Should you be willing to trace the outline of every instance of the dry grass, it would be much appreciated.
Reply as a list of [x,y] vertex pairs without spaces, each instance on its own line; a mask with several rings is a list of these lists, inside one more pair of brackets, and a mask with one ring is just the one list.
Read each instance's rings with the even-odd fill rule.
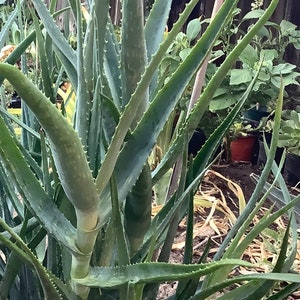
[[[197,193],[194,198],[194,242],[193,247],[194,251],[195,261],[202,255],[205,247],[210,237],[212,244],[209,255],[211,259],[218,249],[224,238],[235,222],[238,215],[244,209],[246,202],[242,188],[236,183],[217,172],[209,170],[207,173]],[[271,272],[276,262],[281,249],[280,241],[285,233],[287,222],[284,216],[276,220],[270,227],[265,230],[252,242],[244,253],[243,259],[260,266],[255,270],[258,272]],[[185,218],[179,225],[178,232],[173,245],[173,252],[170,260],[173,262],[181,262],[184,249],[186,222]],[[292,270],[300,273],[300,241],[298,241],[298,249]],[[257,224],[261,218],[269,211],[270,207],[262,207],[257,215],[253,220],[252,225]],[[240,268],[234,272],[242,274],[253,273],[253,269]],[[289,299],[300,299],[300,292],[295,292]],[[160,207],[153,207],[154,214],[159,211]]]

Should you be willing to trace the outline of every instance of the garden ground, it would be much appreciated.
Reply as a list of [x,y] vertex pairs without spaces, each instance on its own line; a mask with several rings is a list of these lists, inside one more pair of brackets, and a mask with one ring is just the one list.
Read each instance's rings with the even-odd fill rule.
[[[246,202],[250,197],[255,187],[255,183],[250,178],[250,173],[260,174],[261,170],[257,165],[242,163],[234,163],[230,164],[220,163],[213,166],[211,171],[208,172],[195,198],[194,231],[194,262],[197,262],[201,256],[209,238],[213,239],[208,259],[212,258],[218,247],[230,229],[232,224],[239,213],[239,199],[244,196]],[[258,272],[270,271],[279,253],[280,247],[276,241],[269,236],[265,235],[265,240],[260,238],[256,239],[246,252],[244,258],[254,263],[260,261],[266,262]],[[182,255],[184,247],[185,236],[186,220],[183,220],[178,227],[178,231],[170,258],[170,262],[174,263],[178,263],[182,262]],[[161,285],[157,300],[163,300],[174,293],[177,282],[171,282]],[[277,222],[273,224],[272,229],[279,234],[283,234],[286,221],[284,218],[280,218]],[[295,262],[294,269],[300,272],[300,242],[298,242],[298,251]],[[202,208],[204,202],[200,200],[209,200],[213,201],[217,204],[209,208]],[[259,215],[263,215],[271,205],[271,201],[267,200]],[[290,296],[287,300],[300,299],[300,291]],[[249,270],[240,268],[237,272],[246,274]],[[295,193],[299,193],[299,189],[294,189]],[[253,222],[254,225],[258,220],[259,216]]]

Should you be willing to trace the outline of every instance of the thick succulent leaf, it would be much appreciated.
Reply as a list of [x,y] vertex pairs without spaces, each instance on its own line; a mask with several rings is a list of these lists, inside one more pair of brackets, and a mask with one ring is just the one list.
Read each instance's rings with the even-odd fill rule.
[[127,235],[131,253],[134,253],[141,245],[143,241],[145,233],[147,232],[150,226],[151,220],[152,194],[152,187],[151,174],[150,169],[148,164],[146,164],[143,169],[138,179],[126,199],[124,213],[124,220],[125,228]]
[[104,65],[105,73],[107,80],[107,84],[109,88],[112,99],[116,106],[121,110],[121,104],[122,92],[120,60],[120,49],[119,44],[115,35],[115,31],[113,26],[110,21],[107,26],[106,39],[106,46],[104,56],[105,54]]
[[151,9],[150,14],[146,21],[145,30],[145,37],[146,41],[147,51],[148,60],[150,61],[152,56],[158,49],[163,37],[163,33],[165,32],[165,28],[169,14],[170,9],[172,1],[170,0],[158,0],[154,2],[154,3]]
[[[1,29],[0,36],[0,49],[1,49],[5,46],[6,38],[9,34],[10,31],[12,27],[12,25],[17,17],[18,13],[18,7],[16,6],[14,10],[13,10],[8,18],[4,24]],[[21,1],[22,4],[25,1]]]
[[[152,56],[157,50],[163,38],[163,35],[166,28],[165,27],[170,10],[172,1],[170,0],[159,0],[154,2],[150,12],[150,14],[146,21],[145,28],[145,38],[146,42],[147,54],[148,61],[150,61]],[[150,99],[157,87],[158,79],[157,71],[150,85],[149,89]]]
[[101,142],[103,139],[103,133],[102,129],[103,125],[103,118],[101,117],[99,121],[99,116],[103,116],[103,107],[101,110],[101,104],[100,81],[99,76],[96,82],[94,98],[92,104],[92,112],[90,116],[89,133],[87,145],[88,145],[87,150],[88,155],[89,159],[89,164],[91,169],[94,172],[98,170],[103,157],[103,150],[101,146]]
[[2,118],[0,118],[0,125],[1,131],[0,146],[1,162],[5,167],[7,172],[14,178],[14,182],[18,188],[20,193],[22,192],[23,199],[32,212],[40,221],[51,234],[55,235],[57,239],[76,252],[76,248],[73,239],[75,235],[75,230],[65,218],[46,194],[32,171],[14,142],[3,122]]
[[[145,92],[148,88],[153,76],[159,65],[165,53],[182,27],[185,21],[198,1],[196,0],[192,0],[186,7],[186,8],[179,19],[170,32],[148,65],[136,89],[124,111],[120,119],[120,121],[117,127],[108,151],[96,179],[96,185],[100,195],[106,186],[113,171],[122,145],[125,137],[126,136],[139,108],[140,99],[144,96]],[[109,205],[105,204],[101,210],[105,218],[109,215],[110,209]],[[139,167],[139,173],[146,160],[146,158]],[[145,149],[149,154],[151,150]],[[136,176],[132,184],[138,178]],[[107,200],[102,201],[106,202]]]
[[53,104],[56,100],[54,96],[51,76],[50,75],[50,66],[49,66],[47,54],[45,46],[45,40],[42,34],[42,31],[39,25],[39,21],[35,13],[31,8],[30,10],[36,34],[37,42],[37,46],[39,50],[39,54],[41,71],[43,87],[45,95],[50,99]]
[[129,252],[128,245],[126,240],[124,226],[122,220],[121,212],[118,199],[118,193],[114,176],[112,176],[110,183],[112,202],[112,219],[114,234],[116,239],[118,254],[118,265],[122,266],[124,265],[128,265],[129,263]]
[[10,233],[10,234],[17,242],[16,244],[11,242],[10,240],[6,238],[0,233],[0,238],[4,244],[10,248],[13,251],[21,258],[33,265],[38,275],[42,285],[45,298],[47,299],[60,300],[61,296],[57,289],[50,279],[48,272],[42,265],[36,257],[27,246],[19,236],[14,233],[12,229],[7,226],[4,221],[0,217],[0,223],[4,230]]
[[[271,147],[267,162],[257,185],[245,208],[238,218],[236,222],[231,230],[223,242],[216,254],[214,259],[220,259],[221,255],[227,257],[239,257],[245,249],[257,235],[260,231],[257,227],[246,237],[246,241],[242,241],[243,248],[239,248],[239,252],[235,251],[240,245],[238,246],[247,227],[251,221],[253,217],[254,212],[259,206],[258,204],[256,208],[256,205],[259,199],[261,199],[259,203],[261,206],[267,195],[266,193],[262,199],[261,196],[261,191],[266,181],[271,168],[272,162],[275,156],[277,139],[278,139],[278,134],[283,98],[283,87],[282,87],[278,102],[278,106],[275,113],[275,122],[273,130],[273,139],[271,143]],[[226,277],[226,272],[221,273],[217,272],[209,277],[205,278],[203,286],[204,287],[208,286],[221,281]],[[273,218],[270,218],[259,224],[263,226],[262,223],[270,221]],[[226,251],[225,250],[230,243],[230,245]],[[279,214],[273,221],[280,216]],[[261,230],[266,227],[263,227],[259,229]],[[267,225],[266,226],[270,225],[271,223]]]
[[[242,266],[253,267],[253,265],[247,262],[240,260],[225,260],[217,262],[195,265],[182,265],[162,263],[140,263],[132,265],[120,267],[108,268],[95,267],[91,269],[89,275],[85,278],[76,280],[77,283],[93,287],[111,288],[120,286],[127,283],[134,284],[147,283],[162,282],[171,280],[186,279],[208,274],[227,265],[235,266],[240,265]],[[300,277],[298,279],[300,282]]]
[[[223,6],[219,13],[213,21],[211,25],[204,34],[193,49],[189,57],[180,66],[173,75],[168,82],[152,101],[148,109],[128,140],[122,150],[119,156],[118,161],[115,167],[120,200],[122,201],[135,182],[150,152],[154,145],[159,134],[163,128],[169,116],[172,112],[184,89],[193,75],[204,60],[208,52],[213,45],[221,29],[225,24],[227,14],[232,10],[234,6],[231,2],[227,1]],[[104,219],[109,215],[108,194],[105,194],[101,200],[101,210],[105,216]],[[97,176],[103,180],[104,176],[109,176],[105,173],[101,174]],[[113,140],[119,137],[120,132],[117,128],[116,134]],[[119,127],[123,123],[122,120],[125,116],[125,111],[120,120]],[[110,163],[110,168],[112,168],[113,159],[106,163]],[[132,100],[129,104],[126,109],[135,102]],[[101,188],[105,182],[105,181],[101,182]],[[135,99],[136,94],[131,98]],[[141,144],[143,147],[141,151]],[[108,154],[115,153],[115,151]]]
[[106,29],[108,21],[109,13],[109,1],[93,1],[90,13],[88,17],[87,24],[88,27],[85,33],[84,40],[85,45],[84,50],[84,61],[83,61],[88,90],[92,93],[97,75],[103,75],[104,62],[105,52],[104,54],[106,34]]
[[[257,282],[264,280],[269,280],[281,282],[291,282],[299,284],[300,282],[300,278],[299,274],[283,273],[255,273],[246,275],[238,276],[231,279],[228,279],[205,290],[197,293],[189,299],[194,300],[204,300],[215,293],[221,290],[234,284],[247,281],[251,281],[253,286],[253,290],[257,286]],[[230,291],[221,298],[219,298],[225,300],[238,299],[244,299],[242,293],[237,293],[242,298],[236,297],[234,289],[232,292],[232,295]]]
[[190,129],[193,130],[197,128],[198,124],[205,112],[210,102],[213,97],[215,92],[223,80],[225,76],[231,68],[233,64],[248,44],[249,44],[260,29],[271,16],[277,6],[279,0],[273,0],[263,15],[239,42],[230,53],[222,64],[207,85],[194,108],[189,116],[187,120],[187,124]]
[[156,249],[163,242],[163,238],[170,223],[176,214],[179,213],[180,216],[179,219],[184,215],[186,210],[189,198],[199,184],[199,183],[207,169],[204,169],[189,185],[182,194],[178,196],[176,191],[171,198],[162,208],[159,212],[153,219],[149,230],[144,239],[144,243],[139,251],[135,255],[132,259],[132,263],[138,261],[146,256],[148,252],[149,245],[152,241],[154,236],[156,237]]
[[10,290],[19,272],[21,267],[24,265],[25,261],[20,258],[15,252],[11,252],[6,262],[6,267],[4,271],[1,275],[0,290],[0,298],[3,299],[9,299],[9,296]]
[[[83,31],[83,18],[81,6],[81,2],[76,0],[77,12],[76,16],[77,30],[77,66],[76,64],[78,80],[76,92],[76,107],[74,120],[74,126],[85,150],[87,146],[88,134],[88,129],[89,117],[91,106],[91,101],[90,94],[88,90],[88,82],[90,83],[93,78],[93,76],[89,78],[86,77],[85,70],[84,46]],[[93,85],[89,88],[93,91]],[[91,56],[93,56],[92,53],[87,53]]]
[[[185,205],[179,207],[181,208],[174,213],[171,220],[170,220],[166,231],[163,235],[163,240],[161,246],[160,252],[157,260],[160,262],[169,262],[170,255],[176,234],[178,230],[178,225],[182,219],[186,214],[186,209]],[[178,201],[183,192],[185,188],[186,174],[187,167],[183,166],[180,170],[181,174],[177,177],[181,179],[180,180],[178,185],[178,189],[175,194],[175,203]],[[187,158],[187,149],[184,150],[184,154]],[[189,200],[192,194],[188,194],[187,200]],[[186,162],[188,160],[182,160]],[[172,187],[169,188],[172,189]]]
[[[77,209],[87,212],[89,211],[95,213],[98,202],[98,198],[93,178],[89,167],[86,158],[82,145],[75,131],[53,104],[39,91],[37,87],[16,68],[7,64],[0,64],[0,71],[11,82],[18,93],[31,109],[36,116],[46,132],[51,145],[53,157],[64,189],[69,199]],[[80,166],[80,172],[78,172],[78,166]]]
[[[275,116],[275,122],[273,130],[273,140],[271,144],[271,151],[261,177],[261,181],[257,185],[253,195],[249,201],[247,206],[243,213],[243,216],[238,219],[235,228],[229,232],[228,236],[225,239],[218,252],[215,257],[218,260],[225,249],[228,245],[234,235],[239,231],[240,227],[243,222],[245,217],[252,211],[255,205],[269,173],[272,163],[275,154],[278,137],[276,139],[276,133],[278,134],[280,122],[280,117],[282,108],[281,107],[283,99],[282,89],[279,98],[278,105]],[[243,49],[239,49],[239,46],[250,38],[250,41],[255,33],[262,25],[272,14],[278,4],[278,0],[273,0],[270,5],[263,17],[257,22],[246,36],[245,35],[244,41],[242,40],[231,53],[229,56],[234,55],[239,52]],[[205,90],[202,99],[208,96],[211,91],[207,90],[214,87],[209,84]],[[193,117],[193,112],[195,115],[198,108],[201,109],[200,105],[197,109],[198,104],[192,113],[190,122],[193,123],[197,121]],[[209,101],[209,99],[205,99],[204,102]],[[213,78],[216,78],[217,73]],[[222,68],[224,64],[220,67]]]
[[44,2],[40,0],[32,0],[34,6],[40,18],[53,42],[55,46],[56,53],[59,58],[62,62],[69,77],[72,83],[76,90],[77,85],[77,81],[76,60],[76,56],[74,51],[59,29],[56,25],[55,21],[47,9]]
[[[0,176],[1,190],[3,187],[3,192],[4,190],[5,194],[1,200],[4,203],[0,206],[4,205],[10,205],[11,203],[21,219],[23,219],[24,215],[24,205],[21,200],[16,193],[15,188],[15,186],[11,183],[15,181],[14,180],[13,176],[9,173],[6,170],[4,165],[0,164]],[[9,199],[8,201],[4,200],[6,195]],[[6,215],[4,214],[2,213],[2,215]],[[9,215],[11,215],[10,212]]]
[[[122,22],[121,45],[121,67],[122,97],[122,107],[125,107],[129,101],[144,71],[146,63],[146,49],[144,27],[144,18],[143,1],[139,0],[122,0]],[[139,105],[138,114],[136,117],[138,121],[146,108],[148,103],[147,90],[145,90],[138,104]],[[135,120],[133,125],[135,126]]]

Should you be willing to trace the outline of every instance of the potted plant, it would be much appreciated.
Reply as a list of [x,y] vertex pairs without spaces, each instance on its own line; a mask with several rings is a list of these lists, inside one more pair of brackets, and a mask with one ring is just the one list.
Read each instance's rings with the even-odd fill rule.
[[281,128],[280,127],[278,146],[281,147],[286,148],[287,152],[284,171],[284,176],[289,184],[297,184],[300,180],[300,108],[298,107],[294,110],[287,110],[283,111],[282,115]]
[[[255,121],[260,121],[260,111],[262,117],[267,115],[267,113],[273,110],[276,105],[277,97],[282,77],[284,86],[284,98],[290,97],[285,87],[292,85],[299,85],[297,78],[300,74],[297,70],[295,65],[285,61],[284,56],[286,50],[289,45],[298,48],[299,40],[299,32],[294,24],[284,20],[279,24],[270,22],[264,26],[262,30],[257,34],[253,40],[244,50],[240,55],[237,62],[227,75],[220,86],[216,91],[210,105],[210,110],[216,112],[227,110],[233,106],[244,92],[256,73],[260,61],[264,61],[253,89],[247,100],[245,107],[245,118]],[[247,21],[259,18],[264,10],[253,10],[244,16],[243,21]],[[217,69],[216,66],[210,66],[211,77]],[[227,45],[223,42],[223,48],[226,49]]]
[[246,122],[241,122],[237,121],[232,124],[229,134],[230,155],[231,161],[236,162],[251,162],[253,157],[253,150],[256,139],[256,137],[253,133],[255,129],[254,129],[250,123]]

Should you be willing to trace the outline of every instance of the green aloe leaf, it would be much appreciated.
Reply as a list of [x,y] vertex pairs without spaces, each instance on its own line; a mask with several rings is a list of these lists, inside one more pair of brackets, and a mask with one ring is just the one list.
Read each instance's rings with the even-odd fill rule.
[[[121,70],[122,92],[122,107],[126,106],[136,88],[137,83],[139,82],[145,68],[147,58],[146,57],[146,48],[144,28],[144,14],[142,1],[138,0],[124,0],[122,3],[122,12],[123,20],[121,38]],[[147,88],[137,104],[139,105],[138,114],[136,117],[138,122],[141,113],[142,115],[148,104],[148,92]],[[133,125],[135,126],[135,120]]]
[[45,227],[52,234],[67,247],[76,252],[78,251],[74,243],[75,230],[65,218],[47,195],[27,163],[24,159],[23,156],[10,135],[1,117],[0,118],[0,126],[1,130],[0,143],[0,159],[7,172],[9,172],[14,178],[18,186],[19,191],[22,192],[23,199],[28,207],[34,215]]
[[34,6],[39,16],[54,44],[56,53],[60,60],[62,61],[66,71],[71,81],[74,88],[77,89],[77,79],[78,81],[76,68],[77,67],[76,60],[76,55],[74,51],[57,26],[56,27],[55,21],[47,9],[44,2],[39,0],[32,0]]
[[37,47],[41,50],[39,51],[42,80],[44,91],[46,96],[50,99],[53,104],[56,100],[54,96],[51,77],[50,74],[50,68],[46,54],[45,42],[44,39],[41,28],[40,28],[38,19],[35,13],[31,8],[30,10],[33,21],[36,34],[37,42]]
[[[85,73],[85,77],[87,81],[87,90],[92,93],[97,78],[97,74],[102,76],[104,68],[104,62],[106,53],[105,48],[107,33],[106,27],[108,22],[109,14],[109,1],[94,1],[94,5],[92,5],[89,17],[87,21],[87,30],[83,32],[84,36],[84,43],[86,43],[83,50],[83,58],[84,56],[83,64]],[[107,53],[107,55],[111,55],[111,53]]]
[[121,110],[121,102],[122,92],[120,60],[120,46],[117,40],[115,30],[110,21],[107,25],[106,40],[107,41],[106,46],[106,50],[104,53],[105,57],[104,62],[104,67],[105,73],[107,80],[107,84],[109,88],[109,92],[116,106]]
[[150,169],[148,164],[146,164],[143,169],[138,179],[126,199],[124,211],[124,220],[125,228],[127,235],[131,253],[135,253],[137,249],[139,249],[143,241],[145,233],[147,232],[150,226],[151,220],[152,194],[152,185],[151,174]]
[[[165,86],[152,101],[148,109],[126,143],[118,157],[115,168],[120,200],[122,200],[134,184],[159,134],[163,128],[169,116],[180,98],[181,94],[191,78],[205,58],[209,50],[213,45],[221,29],[225,24],[227,14],[233,9],[234,5],[229,1],[227,1],[202,37],[193,49],[191,54],[185,61],[176,71]],[[101,191],[105,182],[104,177],[109,175],[107,168],[104,161],[96,182],[99,190]],[[105,220],[109,214],[108,193],[102,196],[100,207]],[[108,158],[119,148],[109,150],[109,154],[106,158],[111,170],[113,167],[113,160]],[[113,139],[121,138],[118,128]],[[125,111],[120,120],[119,126],[124,123],[122,121],[125,117]],[[132,99],[127,108],[135,101],[135,94]],[[111,147],[118,145],[112,142]],[[143,145],[143,149],[141,151],[141,145]],[[135,159],[131,159],[134,155]]]
[[[87,77],[86,79],[84,60],[85,62],[84,53],[84,49],[83,26],[83,18],[81,6],[81,1],[76,1],[76,6],[77,38],[77,57],[76,63],[78,81],[77,85],[76,94],[76,99],[75,122],[74,126],[85,150],[87,146],[87,138],[88,132],[87,132],[89,120],[89,116],[91,107],[91,101],[90,96],[87,85]],[[93,55],[90,52],[89,55]],[[88,80],[91,81],[90,77]],[[91,86],[91,91],[93,88]]]
[[[6,38],[8,35],[11,29],[12,25],[17,17],[18,13],[18,7],[15,7],[15,8],[10,15],[5,23],[1,29],[0,36],[0,49],[2,49],[5,45]],[[23,0],[22,3],[24,2]]]
[[[237,265],[252,267],[254,266],[247,262],[240,260],[225,260],[217,262],[195,265],[181,265],[162,263],[140,263],[132,265],[120,267],[106,268],[97,267],[91,268],[89,275],[85,278],[76,280],[77,283],[93,287],[100,287],[107,288],[118,287],[126,283],[137,284],[152,282],[162,282],[171,280],[186,279],[200,276],[208,274],[216,270],[228,265],[236,266]],[[300,277],[298,279],[300,282]]]
[[183,193],[178,196],[176,191],[171,198],[162,208],[159,212],[153,219],[149,230],[144,239],[144,243],[139,251],[135,255],[132,259],[132,262],[139,260],[147,255],[148,251],[149,244],[152,242],[153,236],[157,236],[156,248],[160,246],[163,242],[165,233],[168,228],[170,223],[174,217],[178,213],[184,215],[186,210],[187,204],[191,194],[193,194],[195,190],[207,169],[205,168],[198,176],[194,178],[192,182],[186,187]]
[[3,299],[8,299],[9,295],[10,289],[15,279],[18,274],[20,269],[24,264],[25,262],[14,252],[12,252],[9,256],[6,263],[6,268],[4,272],[1,277],[0,290],[0,298]]
[[[251,285],[252,285],[254,290],[257,285],[257,283],[263,280],[270,280],[280,282],[291,282],[299,284],[300,282],[300,278],[299,274],[283,273],[255,273],[246,275],[237,276],[231,279],[224,280],[223,282],[215,285],[201,292],[197,293],[189,299],[194,300],[204,300],[211,296],[215,293],[236,283],[239,283],[247,281],[251,281]],[[221,298],[219,298],[225,300],[234,299],[244,299],[242,293],[243,290],[241,288],[241,293],[234,290],[231,293],[230,291]]]
[[122,222],[121,211],[119,205],[118,197],[118,193],[114,176],[112,176],[110,183],[112,202],[112,218],[113,228],[117,246],[118,252],[118,265],[122,266],[124,265],[128,265],[129,263],[129,252],[128,245],[126,240],[124,227]]
[[[158,50],[159,46],[162,41],[165,30],[165,24],[167,23],[167,19],[169,15],[170,10],[172,1],[170,0],[158,0],[160,1],[155,1],[151,9],[150,14],[146,20],[145,29],[145,35],[148,63],[151,59],[153,54]],[[158,71],[154,75],[154,76],[150,85],[149,89],[150,101],[153,94],[157,88],[158,80]]]
[[[117,161],[119,155],[118,155],[124,140],[135,117],[139,107],[140,99],[144,97],[145,92],[148,88],[153,76],[157,69],[166,51],[172,42],[176,35],[178,33],[194,7],[198,1],[196,0],[192,0],[186,7],[178,21],[174,26],[171,31],[149,63],[136,89],[124,111],[120,119],[120,121],[117,127],[105,159],[99,171],[96,181],[97,189],[101,195],[107,184]],[[101,210],[105,217],[104,221],[109,214],[110,208],[106,201],[109,200],[105,198],[102,202],[104,204]],[[139,173],[146,160],[146,156],[144,160],[139,167],[138,173]],[[136,175],[129,188],[129,190],[138,177]],[[124,195],[119,193],[120,199],[124,199]],[[147,149],[147,156],[149,153],[152,146]],[[118,189],[119,187],[119,180],[117,177]],[[115,176],[120,176],[117,171]],[[167,113],[165,113],[165,117],[167,118]],[[147,136],[143,133],[144,138]],[[203,55],[203,48],[201,52]],[[152,132],[153,128],[149,131]],[[139,144],[139,150],[141,145]],[[200,49],[198,49],[199,53]],[[185,70],[181,72],[187,71]]]
[[[37,87],[16,68],[7,64],[0,63],[0,71],[11,82],[18,93],[31,109],[33,111],[46,132],[52,148],[52,152],[61,181],[64,189],[69,199],[77,209],[87,212],[92,212],[96,219],[97,211],[98,197],[92,175],[89,167],[86,158],[81,142],[77,134],[68,122],[51,102],[39,91]],[[78,169],[79,164],[81,168],[79,173]]]
[[38,260],[35,256],[30,250],[20,237],[17,236],[6,224],[2,218],[0,218],[0,223],[2,227],[5,231],[9,232],[12,237],[18,242],[18,244],[12,243],[9,239],[5,238],[1,233],[0,236],[0,240],[13,251],[23,260],[32,264],[34,267],[38,275],[42,285],[45,298],[47,299],[60,300],[61,296],[56,287],[52,282],[47,271]]
[[24,215],[24,205],[20,200],[15,192],[15,187],[10,184],[12,181],[11,173],[10,175],[0,163],[0,181],[2,182],[3,186],[3,190],[6,194],[10,201],[4,201],[4,197],[2,198],[2,202],[3,200],[5,204],[11,203],[21,219],[23,219]]
[[[274,158],[277,145],[278,135],[283,99],[283,86],[279,96],[278,105],[275,114],[275,121],[273,130],[273,138],[271,144],[271,149],[266,164],[259,181],[243,212],[239,216],[235,224],[225,239],[215,255],[214,259],[220,259],[221,255],[228,258],[234,258],[239,257],[255,237],[267,226],[272,224],[264,225],[272,219],[273,221],[281,215],[275,215],[274,219],[270,217],[267,220],[261,221],[260,225],[262,227],[253,229],[240,244],[240,242],[244,233],[251,221],[255,212],[267,197],[267,192],[262,199],[260,198],[261,192],[266,181],[272,165],[272,162]],[[222,281],[230,270],[228,269],[222,272],[216,272],[204,280],[203,288]],[[257,206],[258,199],[261,199]],[[229,245],[228,250],[224,250]]]

